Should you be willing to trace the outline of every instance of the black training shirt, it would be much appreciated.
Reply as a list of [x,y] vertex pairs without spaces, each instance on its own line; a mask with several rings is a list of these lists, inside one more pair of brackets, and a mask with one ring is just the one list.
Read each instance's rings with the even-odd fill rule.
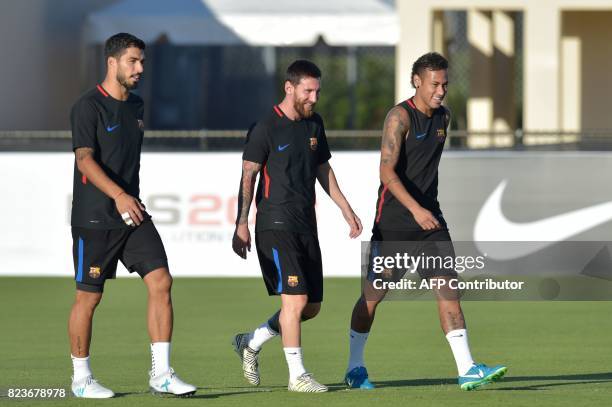
[[[418,110],[411,98],[397,105],[407,110],[410,120],[410,128],[402,143],[398,161],[395,171],[408,192],[421,206],[430,211],[438,220],[443,228],[447,228],[438,200],[438,168],[446,137],[446,109],[442,106],[434,111],[431,117]],[[374,229],[389,230],[422,230],[409,210],[381,183],[378,192]]]
[[[85,94],[74,105],[71,112],[72,144],[73,150],[83,147],[93,148],[93,157],[107,175],[131,196],[139,198],[139,179],[140,157],[143,135],[143,102],[141,98],[131,93],[126,101],[116,100],[104,90],[100,84]],[[117,210],[114,201],[96,187],[83,175],[79,172],[75,159],[74,172],[72,213],[71,220],[72,226],[100,229],[111,229],[127,227]]]
[[254,125],[248,134],[243,156],[243,160],[259,163],[263,165],[260,175],[256,197],[257,210],[256,223],[256,230],[260,231],[273,229],[291,231],[299,233],[317,234],[315,210],[315,185],[318,166],[325,163],[331,158],[321,117],[315,113],[309,118],[295,121],[287,118],[278,106],[274,106],[266,117]]

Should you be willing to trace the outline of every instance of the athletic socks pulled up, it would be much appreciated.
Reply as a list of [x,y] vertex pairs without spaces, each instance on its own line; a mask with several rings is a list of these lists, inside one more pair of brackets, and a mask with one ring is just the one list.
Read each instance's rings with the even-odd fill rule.
[[306,372],[306,371],[303,365],[302,347],[287,347],[283,348],[285,355],[289,370],[290,381],[293,381]]
[[73,367],[73,381],[77,381],[86,377],[92,375],[92,373],[89,364],[89,356],[82,358],[76,357],[71,354],[71,358]]
[[463,376],[474,364],[469,347],[467,333],[466,329],[459,329],[451,331],[446,334],[446,338],[450,346],[456,363],[459,376]]
[[268,322],[264,322],[250,334],[248,347],[255,351],[259,351],[265,342],[279,335],[278,333],[273,331],[269,326]]
[[151,355],[152,363],[151,376],[156,377],[167,372],[170,368],[170,362],[169,364],[170,354],[170,342],[158,342],[154,343],[151,343]]
[[279,323],[279,317],[280,311],[275,312],[268,320],[262,324],[251,333],[249,337],[249,341],[248,345],[252,350],[259,351],[265,342],[279,335],[280,330]]
[[365,346],[370,332],[363,333],[357,332],[351,329],[349,335],[350,352],[347,373],[357,367],[364,366],[365,368],[364,356],[364,352]]

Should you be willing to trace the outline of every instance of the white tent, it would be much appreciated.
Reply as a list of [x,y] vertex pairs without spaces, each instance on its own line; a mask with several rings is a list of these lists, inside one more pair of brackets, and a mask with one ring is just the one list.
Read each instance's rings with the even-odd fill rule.
[[311,0],[307,1],[285,0],[124,0],[88,16],[85,28],[86,41],[90,43],[100,43],[117,32],[130,32],[150,43],[165,35],[172,44],[189,45],[230,45],[275,46],[312,46],[321,36],[328,45],[343,46],[395,46],[399,38],[399,21],[395,10],[388,0]]

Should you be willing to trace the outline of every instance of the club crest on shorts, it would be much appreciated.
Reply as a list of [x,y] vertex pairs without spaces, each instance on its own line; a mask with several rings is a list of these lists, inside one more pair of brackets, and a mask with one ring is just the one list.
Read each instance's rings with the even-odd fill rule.
[[292,275],[288,276],[288,280],[287,283],[289,287],[294,287],[298,286],[299,282],[298,276],[290,276]]
[[316,151],[317,150],[318,142],[317,138],[315,137],[311,137],[310,140],[310,148],[312,151]]
[[144,124],[143,120],[139,119],[136,121],[138,122],[138,126],[140,130],[144,130]]
[[97,267],[93,266],[95,267],[90,267],[89,272],[89,276],[94,279],[96,279],[100,277],[101,271],[100,267]]

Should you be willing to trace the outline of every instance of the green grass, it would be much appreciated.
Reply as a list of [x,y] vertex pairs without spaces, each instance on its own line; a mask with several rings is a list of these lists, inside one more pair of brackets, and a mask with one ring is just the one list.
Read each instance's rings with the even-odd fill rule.
[[[279,339],[275,339],[266,345],[261,354],[262,386],[252,389],[242,378],[238,360],[229,343],[234,333],[253,329],[277,309],[278,298],[267,298],[262,282],[257,279],[176,279],[173,291],[176,321],[173,342],[172,363],[181,377],[200,388],[192,399],[156,398],[147,392],[147,372],[150,364],[145,316],[145,288],[138,279],[120,279],[107,283],[105,295],[95,317],[91,364],[97,379],[120,395],[115,400],[24,400],[20,402],[0,398],[2,405],[142,405],[273,406],[282,404],[296,406],[318,403],[335,406],[407,405],[412,406],[606,406],[612,401],[611,336],[610,302],[464,302],[473,356],[481,363],[506,363],[510,371],[503,381],[472,392],[461,391],[456,383],[456,371],[449,348],[439,328],[435,303],[426,301],[382,303],[365,353],[371,378],[379,389],[369,392],[344,390],[340,385],[348,354],[347,330],[350,313],[359,288],[358,279],[326,279],[324,306],[320,316],[304,325],[303,344],[306,367],[322,382],[332,386],[328,394],[293,394],[286,391],[287,371]],[[67,318],[74,293],[74,284],[69,278],[0,278],[0,388],[68,388],[71,372],[66,330]]]

